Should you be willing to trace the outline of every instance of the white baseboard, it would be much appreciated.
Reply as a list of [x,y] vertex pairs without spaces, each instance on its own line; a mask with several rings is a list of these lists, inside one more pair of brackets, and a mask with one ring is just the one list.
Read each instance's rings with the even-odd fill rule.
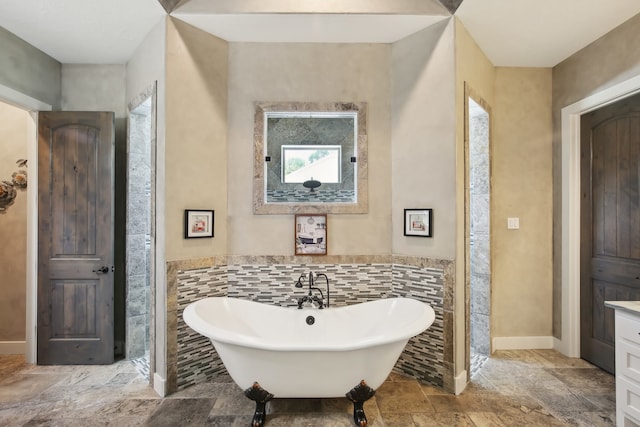
[[165,397],[166,395],[166,380],[159,375],[158,373],[154,373],[153,378],[153,387],[157,394],[161,397]]
[[0,341],[0,354],[4,355],[25,354],[26,348],[26,341]]
[[538,349],[554,349],[554,338],[551,336],[527,336],[525,337],[494,337],[492,341],[493,345],[493,350],[515,350]]
[[454,391],[455,395],[459,395],[463,392],[467,385],[467,372],[468,371],[464,370],[454,378]]

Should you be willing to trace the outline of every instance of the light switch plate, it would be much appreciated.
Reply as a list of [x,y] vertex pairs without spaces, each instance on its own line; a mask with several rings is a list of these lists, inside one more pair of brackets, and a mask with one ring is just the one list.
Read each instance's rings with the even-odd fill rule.
[[507,228],[510,229],[519,229],[519,218],[517,217],[509,217],[507,220]]

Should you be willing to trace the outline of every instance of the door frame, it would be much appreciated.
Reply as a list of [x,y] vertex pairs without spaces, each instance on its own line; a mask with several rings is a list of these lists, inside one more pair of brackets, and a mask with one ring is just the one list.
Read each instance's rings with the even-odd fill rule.
[[580,123],[581,115],[640,92],[640,76],[636,76],[594,94],[561,109],[561,178],[562,212],[561,287],[562,291],[561,304],[561,339],[554,338],[554,348],[568,357],[580,357],[580,193]]
[[[37,317],[37,261],[38,239],[38,206],[37,202],[38,190],[37,179],[30,179],[27,191],[27,236],[26,297],[26,323],[25,358],[27,363],[35,364],[37,360],[37,337],[36,333]],[[0,100],[25,110],[29,111],[31,119],[29,122],[27,151],[29,159],[34,159],[29,164],[29,175],[37,178],[37,157],[37,111],[51,111],[53,106],[0,84]]]

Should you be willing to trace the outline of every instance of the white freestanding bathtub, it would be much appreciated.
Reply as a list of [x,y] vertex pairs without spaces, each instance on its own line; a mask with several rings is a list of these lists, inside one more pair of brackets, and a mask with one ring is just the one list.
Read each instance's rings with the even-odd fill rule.
[[[283,307],[228,297],[210,297],[189,304],[183,314],[185,322],[194,330],[210,339],[231,377],[253,401],[264,400],[261,411],[264,411],[264,402],[273,398],[320,398],[346,396],[354,402],[367,400],[388,376],[410,338],[426,330],[435,320],[434,311],[429,305],[410,298],[389,298],[347,306],[326,309]],[[351,397],[348,392],[360,389],[363,385],[370,395],[364,398]],[[363,407],[360,402],[359,409],[354,406],[354,418],[358,425],[366,426],[366,416],[359,420],[355,413]],[[266,392],[262,398],[255,398],[248,395],[252,388]],[[252,424],[259,427],[264,421],[264,414],[260,414],[261,420]]]

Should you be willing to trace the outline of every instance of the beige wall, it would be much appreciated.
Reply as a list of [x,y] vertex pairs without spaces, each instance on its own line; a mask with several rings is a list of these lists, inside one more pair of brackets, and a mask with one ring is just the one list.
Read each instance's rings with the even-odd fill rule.
[[[5,212],[0,214],[0,236],[2,240],[0,247],[0,292],[2,296],[0,300],[0,343],[4,341],[25,341],[26,307],[26,270],[27,190],[17,190],[17,195],[13,205],[9,206]],[[11,181],[13,173],[20,169],[25,169],[29,174],[29,167],[19,168],[15,161],[19,159],[27,159],[28,143],[28,127],[29,113],[15,107],[0,102],[0,144],[2,148],[0,155],[0,181]],[[36,159],[28,159],[30,163]],[[30,179],[36,178],[30,175]]]
[[[511,68],[496,68],[495,95],[492,112],[493,123],[492,146],[492,265],[493,331],[494,337],[551,336],[552,330],[552,160],[551,86],[552,78],[551,69]],[[508,230],[506,226],[507,217],[519,217],[521,227],[517,230]]]
[[[393,189],[392,203],[393,215],[393,253],[400,255],[413,255],[451,260],[455,258],[455,214],[456,210],[455,197],[455,97],[454,21],[450,18],[393,44],[393,85],[392,89],[393,135],[391,148],[393,163],[391,178]],[[433,238],[404,237],[404,208],[433,208]]]
[[[227,254],[227,102],[228,44],[224,41],[175,19],[171,19],[167,22],[165,148],[165,192],[156,196],[165,198],[166,237],[165,250],[167,261],[183,259],[208,257]],[[183,219],[185,209],[215,209],[214,238],[183,239]],[[251,194],[249,190],[244,196],[250,201]]]
[[367,214],[328,215],[328,251],[329,255],[378,254],[389,254],[391,249],[390,118],[390,45],[369,44],[277,44],[231,43],[229,49],[229,166],[229,255],[294,255],[293,215],[253,215],[253,137],[254,101],[285,102],[289,101],[314,102],[356,101],[368,103],[368,160],[369,210]]
[[640,74],[640,14],[639,14],[559,64],[553,70],[553,172],[554,216],[554,289],[553,332],[555,337],[561,338],[562,298],[561,265],[562,241],[561,243],[562,231],[561,223],[562,215],[561,204],[562,200],[561,187],[562,170],[561,159],[561,112],[562,108],[621,82]]

